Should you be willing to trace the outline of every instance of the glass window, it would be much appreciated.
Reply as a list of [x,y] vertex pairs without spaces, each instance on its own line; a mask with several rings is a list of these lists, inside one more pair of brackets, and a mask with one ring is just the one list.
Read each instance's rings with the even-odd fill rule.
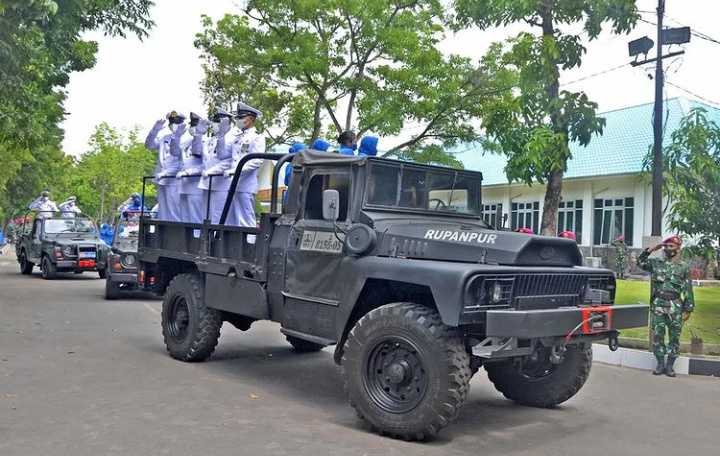
[[582,243],[582,210],[583,204],[582,200],[572,200],[570,201],[561,201],[559,205],[558,216],[558,234],[564,231],[572,231],[576,236],[577,243]]
[[371,164],[366,195],[366,203],[371,205],[429,212],[448,212],[478,216],[482,216],[483,208],[481,202],[481,182],[479,178],[471,174],[457,172],[452,170],[432,169],[422,168],[409,165],[400,165],[396,166],[379,163]]
[[611,243],[620,236],[624,236],[625,242],[628,246],[633,246],[634,208],[634,198],[625,198],[621,199],[607,200],[596,199],[594,203],[594,226],[593,241],[595,245],[606,245]]
[[[502,224],[502,203],[492,203],[483,205],[483,219],[488,225],[492,227],[496,226],[496,223],[499,222]],[[498,211],[500,215],[500,220],[497,219]]]
[[516,230],[520,228],[530,228],[535,233],[539,233],[539,202],[530,202],[512,203],[511,220],[511,229]]
[[350,188],[350,177],[349,173],[331,173],[327,174],[316,174],[311,178],[306,195],[304,214],[305,219],[322,220],[322,194],[324,190],[333,189],[338,191],[340,199],[340,208],[338,221],[343,221],[347,219],[349,202]]
[[48,234],[75,233],[91,233],[95,231],[95,227],[92,221],[80,219],[46,219],[44,227],[44,232]]

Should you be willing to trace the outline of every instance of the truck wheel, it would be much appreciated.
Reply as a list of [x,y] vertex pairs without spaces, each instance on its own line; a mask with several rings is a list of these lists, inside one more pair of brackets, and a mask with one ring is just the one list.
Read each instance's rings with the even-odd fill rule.
[[442,428],[454,420],[467,397],[471,375],[468,354],[458,331],[443,324],[438,313],[433,309],[413,303],[394,303],[377,308],[361,318],[349,333],[345,345],[342,363],[346,391],[351,405],[355,408],[359,416],[375,430],[392,437],[410,440],[422,440],[433,436]]
[[106,279],[107,277],[107,270],[105,269],[100,269],[98,270],[98,274],[100,278],[101,279]]
[[291,336],[286,336],[286,340],[291,344],[295,352],[300,353],[307,353],[316,352],[321,350],[326,346],[319,344],[315,343],[298,338]]
[[576,346],[568,346],[562,363],[558,365],[552,364],[549,360],[550,349],[542,349],[538,361],[527,361],[519,365],[510,361],[497,363],[491,363],[484,365],[490,380],[494,385],[505,397],[523,405],[546,408],[551,408],[571,398],[579,391],[586,381],[590,372],[592,361],[592,348],[580,348]]
[[188,362],[203,361],[210,357],[218,342],[222,320],[221,313],[214,309],[206,308],[204,301],[204,284],[199,274],[181,274],[172,279],[165,293],[162,309],[162,331],[167,350],[172,357],[179,360]]
[[48,256],[43,256],[41,262],[41,270],[42,278],[46,280],[52,280],[56,278],[57,274],[56,270],[56,266],[51,262]]
[[105,299],[110,300],[114,300],[119,298],[121,294],[120,289],[117,284],[108,279],[107,278],[105,289]]
[[25,250],[22,250],[19,258],[20,270],[21,274],[28,275],[32,274],[33,269],[35,264],[29,261],[26,254]]

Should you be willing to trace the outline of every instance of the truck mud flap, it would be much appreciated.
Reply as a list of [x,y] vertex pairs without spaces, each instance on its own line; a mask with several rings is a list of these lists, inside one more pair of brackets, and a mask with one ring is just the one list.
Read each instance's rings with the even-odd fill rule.
[[573,332],[580,334],[593,334],[630,328],[647,326],[649,305],[625,305],[624,306],[578,307],[524,311],[508,310],[490,310],[486,312],[486,337],[504,337],[535,338],[557,336],[565,336]]

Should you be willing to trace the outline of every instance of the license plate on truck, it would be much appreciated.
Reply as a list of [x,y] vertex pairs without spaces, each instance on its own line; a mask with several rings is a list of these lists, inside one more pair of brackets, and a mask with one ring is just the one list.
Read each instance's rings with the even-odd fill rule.
[[92,258],[92,259],[96,258],[96,252],[92,251],[89,251],[85,252],[81,251],[80,253],[79,251],[79,258]]

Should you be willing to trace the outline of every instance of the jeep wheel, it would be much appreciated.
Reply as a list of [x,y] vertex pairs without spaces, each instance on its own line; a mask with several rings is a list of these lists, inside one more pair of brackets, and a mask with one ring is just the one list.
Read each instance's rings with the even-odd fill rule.
[[102,279],[106,279],[107,277],[107,273],[106,269],[98,269],[98,274],[101,280]]
[[204,287],[203,282],[199,274],[182,274],[177,276],[170,282],[164,297],[162,309],[162,331],[167,350],[173,358],[186,362],[203,361],[210,357],[218,342],[222,322],[221,313],[214,309],[206,308],[204,301]]
[[105,294],[105,299],[109,300],[113,300],[117,299],[121,296],[121,292],[119,287],[116,283],[111,281],[110,279],[106,279]]
[[52,280],[56,278],[57,274],[56,270],[56,266],[51,262],[48,256],[43,256],[41,263],[41,270],[42,278],[46,280]]
[[361,318],[349,333],[345,344],[342,365],[346,390],[351,404],[363,420],[380,433],[408,440],[422,440],[433,436],[442,428],[454,420],[467,397],[471,375],[468,354],[458,331],[444,325],[435,310],[414,303],[396,303],[383,306],[370,312]]
[[20,270],[21,274],[28,275],[32,274],[33,269],[35,264],[29,261],[26,254],[25,250],[22,250],[19,258]]
[[533,361],[528,360],[520,364],[510,361],[486,364],[485,368],[492,383],[505,397],[523,405],[536,407],[551,408],[571,398],[579,391],[586,381],[590,372],[592,361],[592,351],[590,347],[582,349],[576,346],[568,346],[564,356],[564,360],[558,365],[552,364],[549,359],[550,349],[541,349],[537,360]]
[[291,336],[286,336],[286,340],[291,344],[295,352],[300,353],[306,353],[317,352],[323,349],[325,345],[314,343],[306,340]]

